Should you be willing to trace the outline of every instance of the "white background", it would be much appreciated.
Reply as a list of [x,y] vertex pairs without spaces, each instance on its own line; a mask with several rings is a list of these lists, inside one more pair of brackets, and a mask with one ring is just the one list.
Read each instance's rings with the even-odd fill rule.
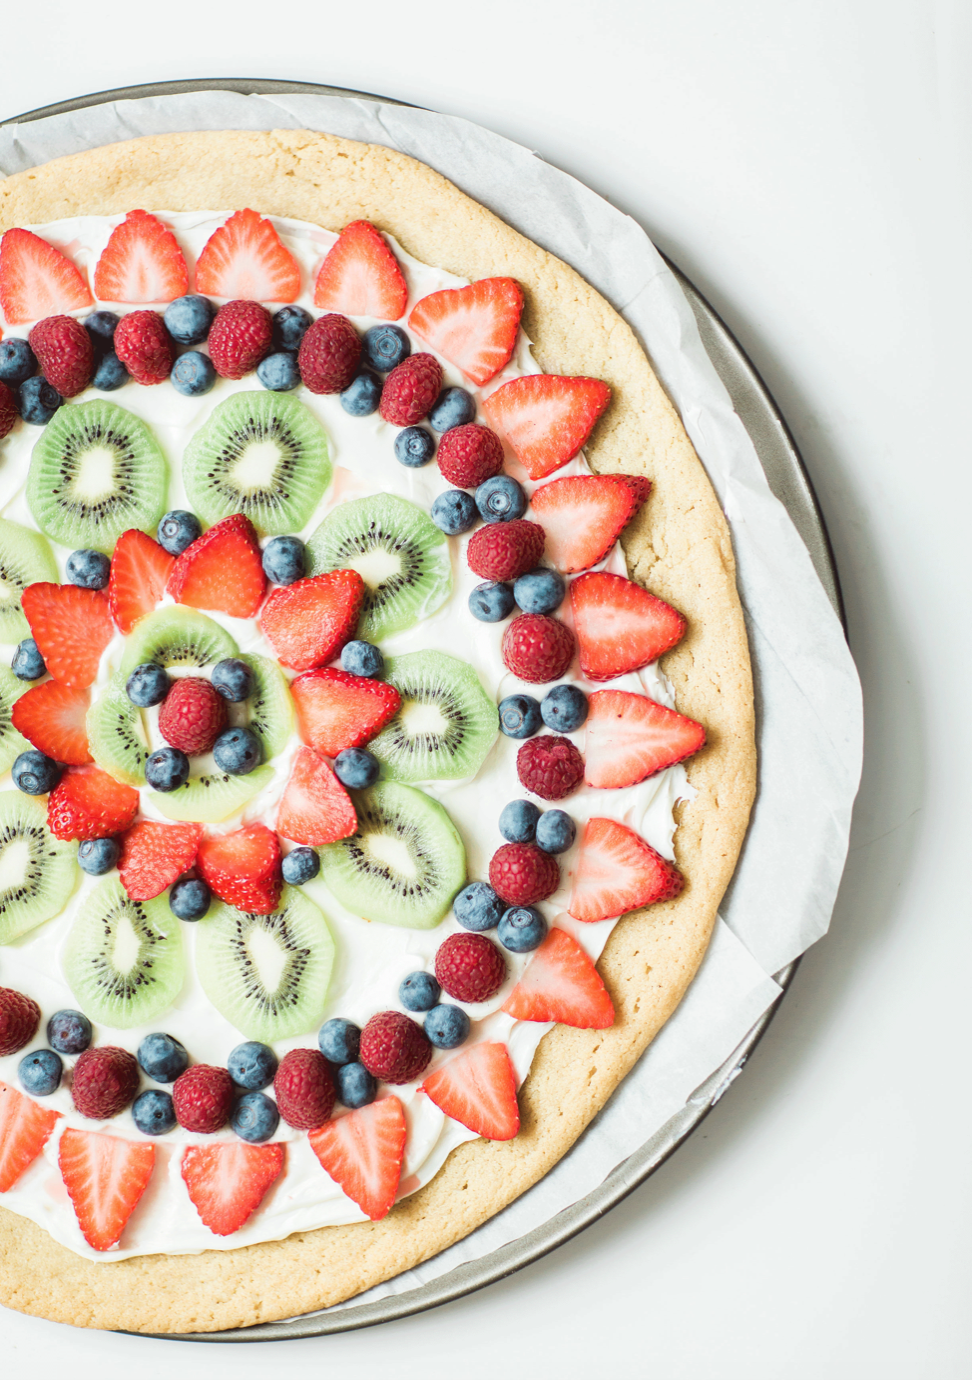
[[315,81],[373,91],[471,118],[535,149],[636,217],[717,307],[754,359],[793,430],[821,499],[842,578],[853,647],[865,685],[867,756],[848,866],[830,936],[809,953],[765,1041],[729,1095],[673,1159],[598,1226],[517,1277],[442,1310],[366,1332],[270,1346],[189,1345],[77,1331],[11,1313],[0,1314],[4,1375],[102,1377],[305,1376],[541,1380],[608,1375],[694,1380],[951,1380],[970,1376],[970,1104],[967,1069],[970,963],[969,788],[970,309],[972,305],[972,13],[962,0],[499,0],[476,6],[428,0],[241,0],[173,5],[51,0],[5,6],[0,118],[91,91],[176,77],[255,76]]

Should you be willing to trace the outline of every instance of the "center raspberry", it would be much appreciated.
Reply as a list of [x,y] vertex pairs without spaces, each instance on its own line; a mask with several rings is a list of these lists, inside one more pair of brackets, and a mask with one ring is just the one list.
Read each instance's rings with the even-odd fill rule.
[[196,755],[210,751],[216,739],[227,724],[227,704],[209,681],[198,677],[189,677],[175,681],[160,709],[158,723],[160,733],[170,745],[189,755]]

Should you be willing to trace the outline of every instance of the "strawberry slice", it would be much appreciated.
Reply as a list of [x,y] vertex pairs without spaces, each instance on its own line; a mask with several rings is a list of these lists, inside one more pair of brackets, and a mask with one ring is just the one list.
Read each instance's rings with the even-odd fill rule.
[[201,1220],[216,1235],[227,1236],[237,1231],[260,1205],[269,1189],[283,1171],[286,1159],[286,1147],[283,1143],[251,1144],[237,1140],[229,1142],[189,1146],[183,1154],[180,1170],[191,1200]]
[[408,324],[415,334],[439,354],[461,369],[466,376],[480,387],[491,379],[510,361],[516,342],[524,300],[519,284],[514,279],[498,277],[480,280],[462,288],[437,291],[419,301],[410,314]]
[[155,1147],[150,1144],[69,1128],[62,1134],[58,1149],[60,1171],[82,1232],[89,1245],[100,1251],[107,1250],[118,1242],[127,1223],[149,1182],[155,1164]]
[[705,745],[706,733],[702,725],[639,694],[618,690],[599,690],[590,695],[585,752],[585,777],[587,784],[602,788],[619,788],[635,784],[694,754]]
[[132,827],[124,836],[118,867],[122,883],[129,897],[138,902],[157,897],[194,863],[203,828],[196,823],[166,824],[143,820]]
[[357,829],[357,814],[349,796],[331,768],[312,748],[304,747],[297,754],[291,776],[280,803],[276,826],[282,836],[299,844],[319,846],[353,835]]
[[266,590],[266,578],[262,568],[260,548],[254,526],[244,514],[234,514],[215,524],[194,541],[175,561],[166,587],[176,602],[199,609],[221,612],[240,618],[252,617],[256,614]]
[[476,1133],[492,1140],[507,1140],[515,1137],[520,1127],[515,1074],[506,1046],[496,1042],[482,1042],[470,1046],[457,1056],[444,1063],[425,1079],[421,1088],[443,1112]]
[[404,1107],[397,1097],[389,1095],[329,1122],[308,1134],[310,1145],[324,1169],[351,1199],[374,1221],[385,1217],[393,1205],[399,1186],[407,1133]]
[[490,426],[506,440],[533,480],[543,478],[571,460],[586,442],[596,422],[610,402],[611,391],[604,382],[584,377],[565,377],[550,375],[529,375],[511,380],[497,388],[482,404]]
[[148,535],[136,528],[122,533],[115,544],[110,570],[108,589],[109,611],[119,629],[126,635],[131,632],[136,622],[155,607],[164,593],[175,559]]
[[623,529],[639,509],[652,487],[649,480],[617,475],[578,475],[555,480],[536,489],[530,499],[534,518],[545,530],[545,554],[556,568],[566,574],[585,570],[596,564],[607,555]]
[[317,307],[347,315],[376,317],[388,321],[396,321],[404,314],[408,294],[406,282],[396,258],[377,229],[369,221],[354,221],[345,227],[323,261],[314,287],[314,303]]
[[7,1084],[0,1082],[0,1193],[8,1191],[43,1148],[60,1116],[58,1112],[46,1109]]
[[592,681],[608,680],[652,663],[676,645],[684,636],[687,621],[677,610],[627,578],[599,570],[581,575],[571,583],[570,595],[582,671]]
[[277,908],[282,888],[279,841],[276,834],[262,824],[252,824],[230,833],[202,838],[199,843],[196,864],[201,874],[214,893],[224,901],[242,911],[255,914],[270,914]]
[[354,634],[366,588],[362,577],[354,569],[341,569],[299,580],[290,585],[273,590],[262,612],[260,625],[283,665],[298,671],[319,667],[337,655]]
[[136,304],[167,303],[189,292],[189,277],[185,259],[172,231],[154,216],[143,210],[133,210],[112,232],[95,268],[93,280],[95,295],[101,301]]
[[87,690],[73,688],[52,680],[30,688],[14,704],[11,713],[12,725],[39,750],[55,760],[71,765],[79,766],[91,761],[86,725],[86,719],[90,698]]
[[398,711],[401,701],[400,693],[388,682],[352,675],[336,668],[314,669],[297,677],[290,685],[296,703],[300,735],[302,740],[330,757],[347,748],[362,746],[379,732]]
[[243,209],[233,214],[210,238],[199,255],[196,266],[196,292],[227,299],[248,299],[263,302],[292,303],[300,293],[300,269],[295,259],[283,245],[271,222],[250,209]]
[[612,819],[595,817],[586,822],[567,911],[576,919],[585,922],[595,922],[678,896],[685,882],[679,871],[630,828]]
[[116,780],[97,767],[87,765],[68,769],[48,797],[48,825],[55,837],[64,840],[84,840],[100,838],[124,832],[131,826],[139,807],[139,791]]
[[37,582],[24,588],[22,599],[22,608],[49,672],[58,681],[65,685],[82,689],[91,685],[97,674],[102,653],[115,634],[105,593],[72,585]]
[[15,325],[81,309],[92,305],[92,297],[84,278],[76,266],[52,245],[32,232],[19,228],[12,228],[4,233],[0,242],[0,305],[8,325]]
[[554,1021],[578,1028],[603,1029],[614,1025],[615,1013],[613,1003],[590,957],[576,940],[562,928],[552,928],[534,953],[524,973],[501,1009],[516,1019],[540,1022]]

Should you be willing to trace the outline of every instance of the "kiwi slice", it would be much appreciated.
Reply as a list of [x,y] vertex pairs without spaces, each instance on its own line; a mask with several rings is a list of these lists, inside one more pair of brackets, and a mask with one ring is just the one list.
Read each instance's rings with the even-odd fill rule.
[[273,777],[273,768],[265,764],[244,775],[235,776],[217,771],[190,777],[184,785],[169,793],[152,792],[149,798],[156,808],[170,820],[195,822],[220,822],[234,814],[263,789]]
[[267,1042],[304,1033],[320,1026],[336,949],[325,918],[320,909],[296,888],[284,887],[278,910],[269,915],[244,913],[228,905],[221,905],[198,926],[195,956],[198,976],[204,991],[217,1010],[247,1038]]
[[206,667],[226,658],[237,657],[239,653],[235,642],[218,623],[204,614],[180,605],[158,608],[139,620],[127,641],[118,674],[125,680],[137,666],[154,661],[166,667]]
[[261,740],[265,763],[284,749],[295,729],[296,715],[288,680],[276,662],[268,658],[256,655],[246,655],[242,658],[253,673],[253,689],[248,702],[250,716],[248,726]]
[[72,891],[78,875],[75,863],[76,844],[57,840],[47,828],[45,802],[16,791],[0,793],[0,944],[7,944],[59,913]]
[[26,499],[36,522],[47,535],[69,548],[93,548],[110,555],[120,534],[131,527],[153,532],[166,507],[168,476],[165,456],[145,422],[111,401],[99,400],[60,407],[33,448],[27,480]]
[[47,541],[43,535],[10,520],[0,518],[0,642],[15,643],[29,635],[29,627],[22,610],[21,599],[24,588],[29,584],[40,581],[59,582],[60,578],[54,558]]
[[323,879],[338,900],[352,913],[389,924],[419,929],[434,928],[448,912],[454,897],[466,881],[465,847],[457,830],[443,807],[416,788],[391,782],[382,782],[354,796],[360,827],[355,835],[319,849]]
[[498,714],[494,702],[486,693],[473,669],[466,663],[442,652],[420,651],[388,659],[384,678],[400,692],[402,702],[398,712],[381,733],[368,744],[369,749],[384,765],[384,775],[393,780],[408,782],[471,776],[477,772],[495,740],[498,730]]
[[299,531],[310,518],[330,480],[331,472],[327,435],[319,421],[299,399],[268,391],[237,393],[218,405],[187,445],[183,459],[183,474],[186,491],[193,508],[208,524],[242,511],[261,532],[272,535]]
[[447,539],[422,509],[407,500],[388,494],[379,494],[341,504],[326,517],[309,539],[308,550],[312,576],[340,568],[355,568],[367,586],[356,636],[374,642],[412,626],[438,609],[451,592],[452,578]]
[[140,711],[130,700],[125,690],[126,678],[119,673],[113,678],[108,687],[91,705],[86,716],[86,727],[91,755],[99,766],[114,778],[129,785],[137,787],[145,784],[145,763],[150,751],[145,742]]
[[94,1022],[125,1030],[155,1018],[175,1001],[184,983],[185,965],[180,926],[164,896],[141,902],[129,898],[118,877],[108,877],[91,893],[73,924],[63,952],[64,975],[82,1011]]
[[31,749],[32,745],[14,728],[12,720],[12,709],[14,704],[27,690],[29,686],[17,678],[10,668],[0,665],[0,773],[7,773],[18,754]]

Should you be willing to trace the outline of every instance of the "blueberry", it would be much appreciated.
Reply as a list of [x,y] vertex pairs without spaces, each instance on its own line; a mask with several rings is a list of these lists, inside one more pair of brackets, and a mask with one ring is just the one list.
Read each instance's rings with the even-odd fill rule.
[[560,573],[552,569],[541,567],[528,572],[517,579],[514,584],[514,596],[517,604],[525,613],[549,614],[558,608],[563,601],[566,591],[565,581]]
[[339,400],[343,408],[349,415],[362,417],[374,414],[378,409],[382,388],[382,384],[379,378],[369,370],[362,370],[339,396]]
[[97,363],[90,385],[99,391],[108,392],[115,391],[127,383],[130,377],[128,370],[114,351],[107,351]]
[[145,1036],[139,1044],[136,1057],[139,1064],[148,1077],[159,1083],[171,1084],[189,1067],[189,1056],[183,1044],[176,1038],[164,1032],[154,1032]]
[[185,753],[175,748],[167,746],[157,750],[147,757],[144,769],[147,784],[154,789],[166,793],[174,791],[184,784],[188,778],[190,769],[189,760]]
[[68,583],[87,589],[99,590],[107,587],[110,571],[110,559],[104,554],[91,548],[72,551],[66,562],[66,578]]
[[515,953],[529,952],[540,946],[547,932],[547,923],[539,911],[532,907],[521,906],[507,909],[501,918],[497,931],[497,940],[509,951]]
[[476,402],[468,391],[459,387],[449,387],[441,392],[428,415],[428,419],[435,432],[444,433],[454,428],[474,421],[476,413]]
[[93,313],[84,319],[83,324],[91,340],[94,353],[96,359],[102,358],[107,352],[112,350],[115,332],[120,321],[120,317],[114,312],[101,310]]
[[241,726],[235,726],[225,731],[217,737],[212,749],[214,759],[218,768],[230,775],[246,775],[258,766],[262,758],[262,746],[260,740],[252,730]]
[[20,642],[12,660],[12,669],[17,678],[26,681],[33,681],[39,679],[46,671],[46,665],[35,640],[31,638],[27,638]]
[[473,497],[465,491],[453,489],[437,496],[431,507],[431,519],[447,535],[459,535],[470,529],[477,519],[478,514]]
[[92,1028],[90,1020],[82,1012],[70,1009],[62,1009],[52,1015],[47,1024],[47,1038],[52,1047],[60,1053],[71,1055],[79,1054],[89,1047],[92,1037]]
[[256,374],[261,385],[269,391],[281,392],[294,390],[301,382],[301,378],[296,354],[289,351],[278,351],[267,356],[257,365]]
[[62,774],[62,766],[38,750],[28,750],[18,756],[14,762],[11,771],[14,784],[23,792],[32,795],[43,795],[54,789]]
[[358,1059],[361,1031],[357,1025],[343,1018],[337,1017],[325,1022],[319,1032],[318,1041],[321,1052],[328,1061],[334,1064],[341,1065],[352,1063]]
[[377,781],[380,769],[380,763],[367,749],[350,748],[340,751],[333,762],[333,769],[340,782],[349,789],[364,789],[372,785]]
[[539,731],[542,722],[540,704],[533,696],[520,693],[505,697],[500,703],[498,707],[500,729],[505,735],[515,739],[527,739]]
[[576,836],[576,828],[572,818],[560,809],[545,811],[538,822],[536,832],[536,843],[545,853],[558,854],[564,852],[572,846]]
[[51,1049],[42,1049],[33,1051],[22,1058],[18,1066],[18,1076],[25,1091],[36,1096],[47,1096],[53,1093],[60,1085],[63,1067],[61,1057]]
[[453,903],[453,910],[457,920],[466,930],[483,931],[494,928],[498,923],[505,909],[505,905],[490,885],[484,882],[478,881],[469,884],[459,892]]
[[263,550],[262,557],[263,570],[269,580],[279,585],[289,585],[304,577],[306,566],[305,546],[299,537],[292,536],[280,536],[272,539]]
[[211,893],[208,884],[200,878],[186,877],[178,880],[171,886],[169,894],[169,906],[176,918],[188,922],[197,921],[204,917],[208,910],[211,900]]
[[216,313],[216,307],[206,297],[195,294],[189,294],[174,300],[167,305],[163,314],[163,319],[167,332],[178,345],[189,346],[201,343],[206,339],[212,322]]
[[413,1012],[428,1011],[438,1003],[441,991],[439,983],[429,972],[417,971],[408,975],[401,983],[399,989],[399,1000],[406,1009]]
[[554,687],[545,695],[540,707],[543,720],[548,727],[559,733],[570,733],[581,727],[587,718],[588,710],[587,696],[577,686],[569,684],[561,684]]
[[118,841],[113,836],[82,841],[78,846],[78,864],[86,874],[94,876],[104,875],[116,865],[121,851]]
[[177,557],[194,541],[200,536],[202,529],[199,520],[193,513],[183,510],[173,510],[166,513],[159,522],[157,529],[157,540],[166,552]]
[[468,606],[474,617],[483,622],[492,623],[501,621],[509,616],[515,605],[515,601],[512,587],[506,583],[486,581],[477,585],[471,593],[468,600]]
[[341,654],[341,667],[347,673],[361,677],[372,678],[381,678],[384,668],[384,659],[380,650],[375,645],[359,639],[346,643]]
[[475,498],[477,507],[482,518],[489,523],[514,520],[522,517],[526,507],[526,496],[522,488],[516,481],[506,474],[500,474],[486,480],[476,489]]
[[531,802],[523,799],[510,802],[503,808],[499,818],[499,828],[503,837],[511,843],[528,843],[534,839],[537,824],[541,811]]
[[149,1089],[140,1094],[132,1105],[132,1116],[138,1129],[144,1134],[152,1136],[164,1134],[174,1129],[177,1123],[173,1100],[170,1094],[157,1089]]
[[304,334],[312,322],[310,314],[301,307],[289,305],[275,313],[272,319],[272,348],[276,351],[286,350],[294,352],[298,350]]
[[320,860],[316,851],[309,847],[298,847],[287,853],[282,860],[282,872],[285,883],[294,886],[300,886],[316,877],[320,870]]
[[212,674],[212,685],[225,700],[234,703],[242,702],[248,699],[253,691],[253,675],[249,666],[237,658],[227,658],[215,664]]
[[377,1093],[377,1082],[361,1062],[353,1062],[335,1069],[335,1081],[338,1100],[346,1107],[354,1109],[367,1105],[374,1101]]
[[33,352],[26,340],[15,337],[0,342],[0,380],[13,388],[17,388],[37,371],[37,362]]
[[170,380],[177,392],[188,397],[195,397],[205,395],[214,387],[217,375],[211,360],[204,352],[192,350],[181,354],[176,360],[170,373]]
[[276,1102],[261,1091],[251,1091],[239,1099],[232,1111],[230,1121],[233,1130],[244,1142],[255,1144],[265,1142],[274,1135],[279,1125],[280,1117]]
[[468,1036],[470,1028],[470,1019],[464,1010],[451,1004],[440,1004],[431,1009],[425,1019],[424,1026],[425,1033],[432,1045],[438,1048],[451,1049],[461,1045]]
[[248,1091],[259,1091],[272,1084],[278,1065],[278,1060],[273,1050],[268,1045],[255,1041],[247,1041],[235,1047],[231,1052],[227,1061],[227,1068],[234,1083]]
[[411,354],[411,345],[408,335],[399,327],[392,325],[382,325],[370,328],[363,337],[363,359],[369,366],[379,372],[389,372]]
[[399,431],[394,442],[394,453],[400,463],[411,468],[417,468],[425,465],[431,460],[435,447],[435,442],[430,432],[419,426],[411,426]]
[[40,375],[34,375],[23,382],[19,388],[19,408],[22,419],[28,424],[42,426],[47,424],[61,405],[62,398],[49,382]]
[[129,676],[126,682],[126,693],[130,701],[139,708],[146,708],[161,703],[166,697],[171,687],[171,681],[164,667],[154,662],[138,665]]

